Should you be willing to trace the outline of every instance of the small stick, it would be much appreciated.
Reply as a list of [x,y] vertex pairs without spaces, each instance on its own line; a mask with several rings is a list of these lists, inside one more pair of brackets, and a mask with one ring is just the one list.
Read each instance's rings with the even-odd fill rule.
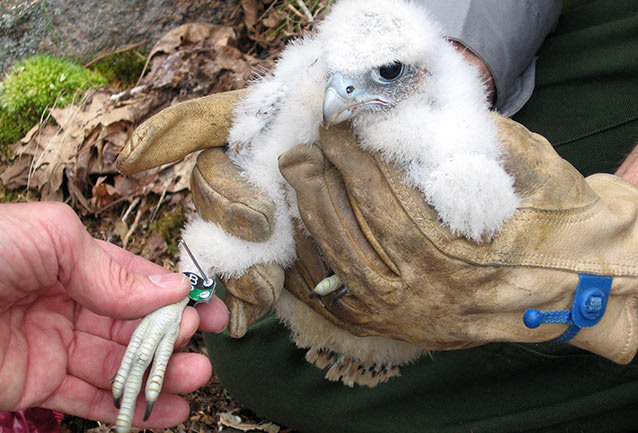
[[124,214],[121,219],[124,222],[126,222],[132,210],[136,207],[140,200],[140,197],[136,197],[130,204]]
[[166,195],[167,191],[170,186],[172,182],[172,180],[171,180],[167,182],[166,183],[161,194],[158,202],[153,212],[148,224],[149,228],[151,226],[162,203]]
[[142,45],[148,41],[144,40],[109,52],[100,55],[96,57],[84,65],[85,68],[102,59],[106,57],[133,49],[138,47]]
[[301,19],[305,21],[307,21],[307,17],[297,10],[293,5],[289,4],[286,6],[296,15]]
[[131,226],[125,236],[123,240],[122,239],[123,248],[126,248],[128,241],[130,237],[136,229],[140,222],[143,211],[143,206],[140,206],[137,212],[134,220]]
[[314,18],[312,14],[303,0],[297,0],[298,7],[299,6],[302,10],[304,14],[305,14],[307,18],[306,18],[308,22],[312,22],[314,19]]

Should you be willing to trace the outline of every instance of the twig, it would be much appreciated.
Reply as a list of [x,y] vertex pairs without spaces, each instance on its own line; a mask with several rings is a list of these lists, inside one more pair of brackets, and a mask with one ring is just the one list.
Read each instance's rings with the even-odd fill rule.
[[95,215],[97,215],[107,210],[112,207],[113,207],[119,204],[124,201],[128,200],[131,196],[123,196],[104,206],[95,211]]
[[85,68],[102,59],[106,57],[124,52],[130,50],[134,49],[142,45],[148,41],[144,40],[139,42],[123,47],[117,49],[109,52],[104,53],[94,58],[90,61],[84,65]]
[[305,21],[307,20],[307,17],[305,16],[295,8],[292,4],[288,4],[287,7],[289,9],[296,15],[301,19]]
[[264,12],[258,17],[257,22],[261,22],[274,6],[275,6],[276,2],[272,2]]
[[166,195],[168,189],[172,183],[172,180],[171,180],[167,182],[166,183],[161,194],[158,202],[156,206],[148,223],[148,227],[150,227],[151,226],[160,207]]
[[67,185],[69,190],[72,194],[72,198],[70,195],[69,199],[74,198],[86,211],[90,213],[94,211],[89,202],[77,186],[72,180],[68,180]]
[[122,221],[126,223],[126,221],[128,218],[131,212],[139,202],[140,201],[140,197],[136,197],[130,204],[124,213],[121,219]]
[[297,0],[297,4],[301,9],[306,16],[306,21],[311,22],[315,19],[305,3],[301,0]]
[[[139,224],[143,211],[144,206],[140,206],[137,212],[134,220],[127,233],[122,241],[122,245],[125,249],[129,240],[129,239]],[[144,199],[145,203],[146,199]]]
[[139,76],[137,81],[134,87],[138,87],[146,71],[151,60],[151,56],[149,53],[149,56],[147,58],[142,71]]

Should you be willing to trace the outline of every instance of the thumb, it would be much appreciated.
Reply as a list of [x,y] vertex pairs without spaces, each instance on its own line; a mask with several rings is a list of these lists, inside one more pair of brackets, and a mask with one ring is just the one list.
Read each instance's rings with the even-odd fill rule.
[[73,211],[68,206],[51,203],[42,203],[35,206],[22,207],[23,214],[28,213],[27,220],[39,220],[41,229],[36,231],[41,234],[46,233],[47,240],[36,243],[42,251],[52,247],[57,265],[57,280],[71,298],[95,313],[117,319],[130,319],[142,317],[162,306],[177,302],[188,295],[190,288],[189,280],[183,275],[170,272],[164,268],[113,244],[92,238]]
[[75,300],[96,313],[118,319],[132,319],[141,317],[163,306],[177,302],[185,298],[190,290],[190,283],[185,275],[171,272],[160,266],[110,243],[91,239],[87,244],[87,249],[75,267],[76,271],[72,277],[68,286],[69,293]]

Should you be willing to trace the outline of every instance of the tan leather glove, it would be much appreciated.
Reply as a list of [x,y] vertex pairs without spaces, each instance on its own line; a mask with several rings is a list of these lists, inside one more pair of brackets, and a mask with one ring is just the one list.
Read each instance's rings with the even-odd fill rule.
[[[139,126],[118,157],[118,169],[124,173],[133,173],[176,161],[195,151],[207,149],[199,155],[191,180],[193,200],[202,217],[217,224],[230,234],[243,239],[256,242],[267,240],[272,230],[274,206],[267,196],[241,177],[238,168],[224,155],[227,131],[232,121],[232,104],[244,91],[232,91],[187,101],[165,109]],[[229,333],[234,337],[242,337],[250,325],[272,308],[283,288],[284,272],[280,266],[272,264],[254,266],[241,277],[222,280],[228,290],[225,300],[230,312]]]
[[[405,362],[422,354],[418,347],[437,350],[469,347],[492,341],[546,341],[564,334],[567,324],[544,324],[533,330],[522,324],[526,310],[571,310],[579,272],[614,276],[609,303],[600,324],[580,331],[569,343],[625,364],[635,355],[636,289],[636,189],[621,179],[601,174],[585,180],[568,164],[557,156],[547,141],[506,118],[496,117],[506,149],[506,167],[516,178],[516,188],[523,201],[521,209],[495,240],[480,245],[452,235],[439,221],[420,193],[403,185],[401,171],[358,149],[348,127],[340,126],[323,132],[321,145],[297,148],[280,158],[282,171],[297,191],[302,218],[313,238],[297,232],[298,262],[286,271],[286,290],[279,296],[281,274],[277,271],[248,276],[242,285],[228,280],[232,335],[242,336],[248,326],[277,301],[278,313],[291,327],[296,344],[311,349],[307,359],[326,367],[325,349],[340,351],[350,358],[391,365]],[[149,121],[157,131],[139,134],[122,153],[120,168],[127,172],[162,164],[196,149],[225,145],[225,130],[230,124],[229,108],[238,94],[211,95],[188,103],[198,107],[171,107]],[[219,148],[202,152],[192,179],[194,199],[201,214],[238,237],[256,241],[267,239],[272,229],[272,204],[262,193],[244,181]],[[337,292],[318,299],[309,297],[314,285],[331,273],[324,261],[346,281],[347,293]],[[215,134],[201,133],[202,119],[220,130]],[[329,371],[328,378],[338,379],[347,365]],[[156,151],[170,147],[179,148],[168,152]],[[163,129],[171,129],[169,142]],[[252,291],[255,278],[260,289]],[[314,245],[320,244],[321,257]]]
[[[264,193],[241,177],[240,171],[225,154],[223,148],[207,149],[199,155],[191,179],[192,198],[202,218],[217,224],[228,233],[245,240],[256,242],[265,242],[272,232],[274,215],[274,205]],[[258,264],[253,266],[241,277],[222,279],[227,291],[225,302],[230,312],[228,329],[231,336],[236,338],[242,337],[250,326],[272,308],[279,297],[284,285],[284,269],[278,264]]]
[[420,192],[403,184],[401,169],[357,148],[355,137],[346,124],[322,131],[321,143],[311,147],[299,146],[280,158],[280,168],[285,178],[296,189],[301,216],[329,267],[346,283],[347,294],[322,303],[307,296],[315,280],[294,294],[325,318],[356,335],[376,335],[407,341],[425,349],[440,350],[464,348],[491,342],[540,342],[554,339],[565,333],[568,324],[543,324],[532,330],[523,323],[526,310],[571,310],[580,273],[614,276],[605,314],[597,325],[580,330],[569,343],[623,364],[632,361],[638,346],[637,324],[638,282],[638,189],[618,177],[600,174],[585,179],[570,165],[557,155],[547,140],[506,118],[495,116],[505,148],[505,167],[516,179],[515,188],[522,200],[520,209],[494,240],[479,244],[454,235],[438,221],[436,213],[425,202]]

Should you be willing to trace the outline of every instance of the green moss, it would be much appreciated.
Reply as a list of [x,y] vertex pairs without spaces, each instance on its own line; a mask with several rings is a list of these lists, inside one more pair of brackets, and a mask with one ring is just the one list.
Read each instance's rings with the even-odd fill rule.
[[105,85],[107,81],[101,74],[85,69],[80,65],[69,60],[54,57],[47,55],[35,55],[16,64],[9,70],[0,87],[0,107],[12,114],[20,112],[24,116],[40,116],[44,110],[58,100],[58,106],[64,106],[73,101],[76,92]]
[[181,231],[186,221],[185,213],[183,208],[177,207],[161,218],[155,221],[151,225],[151,230],[158,232],[166,241],[168,245],[167,252],[172,255],[177,253],[179,249],[178,246]]
[[129,50],[111,55],[97,61],[91,65],[92,69],[98,72],[107,79],[110,84],[121,89],[129,88],[135,86],[144,68],[146,57],[133,50]]
[[2,125],[0,135],[4,143],[16,136],[16,130],[20,131],[19,135],[23,134],[40,120],[47,107],[58,106],[64,106],[71,102],[81,91],[106,85],[107,81],[101,74],[84,68],[80,65],[69,60],[54,57],[47,55],[35,55],[15,64],[7,73],[4,79],[0,84],[0,113]]
[[20,124],[20,119],[10,115],[0,107],[0,155],[7,155],[7,145],[18,141],[23,135],[23,129]]
[[7,191],[5,187],[0,180],[0,203],[11,203],[20,202],[23,200],[25,191],[24,190],[12,191]]

